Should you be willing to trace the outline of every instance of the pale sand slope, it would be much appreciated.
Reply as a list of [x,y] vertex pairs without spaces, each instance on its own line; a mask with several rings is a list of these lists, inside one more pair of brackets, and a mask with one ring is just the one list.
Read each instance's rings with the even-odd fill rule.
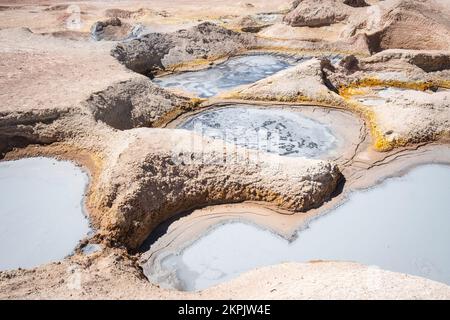
[[60,264],[52,264],[30,271],[0,272],[0,299],[450,299],[450,286],[418,277],[386,271],[349,262],[290,263],[257,269],[246,273],[230,281],[197,293],[161,289],[151,284],[133,268],[133,262],[116,252],[111,252],[95,259],[81,258],[64,261]]
[[[0,10],[0,29],[14,27],[27,27],[36,32],[53,32],[66,30],[66,24],[67,18],[80,11],[81,26],[75,30],[82,32],[88,32],[92,24],[99,20],[103,20],[108,17],[104,12],[109,9],[119,9],[137,13],[128,18],[123,18],[126,23],[142,23],[152,26],[156,24],[175,25],[184,25],[199,20],[218,19],[222,17],[235,16],[246,14],[253,14],[261,12],[270,12],[290,8],[290,0],[276,0],[272,1],[258,0],[247,1],[235,0],[228,1],[214,0],[191,0],[177,1],[155,0],[150,3],[143,1],[52,1],[38,0],[34,1],[8,0],[1,0],[0,6],[14,6],[16,10]],[[68,9],[68,5],[77,5]],[[145,9],[145,12],[137,12],[141,9]]]
[[[0,90],[0,149],[19,146],[16,142],[48,143],[59,142],[61,151],[66,158],[78,159],[80,150],[84,150],[95,164],[91,167],[92,179],[91,191],[92,217],[102,228],[104,245],[109,246],[112,239],[125,241],[131,247],[136,246],[157,222],[200,199],[202,204],[224,201],[265,200],[296,210],[302,210],[321,203],[335,188],[338,171],[333,163],[309,161],[295,163],[291,160],[282,161],[283,173],[276,170],[245,169],[240,163],[219,167],[220,176],[215,166],[204,166],[200,169],[195,165],[182,167],[172,162],[170,150],[181,138],[182,133],[176,130],[148,129],[120,130],[153,124],[172,111],[191,107],[185,99],[155,87],[147,78],[128,70],[109,54],[113,44],[109,42],[72,41],[37,35],[25,29],[7,29],[11,27],[29,27],[36,32],[66,31],[67,14],[65,6],[45,11],[46,7],[33,5],[15,10],[0,8]],[[57,264],[51,264],[29,271],[0,272],[0,296],[4,298],[116,298],[235,297],[308,298],[352,297],[359,298],[449,298],[449,286],[423,279],[384,271],[377,273],[383,281],[376,281],[375,288],[365,285],[367,267],[349,263],[291,264],[251,272],[238,279],[196,295],[162,290],[148,283],[125,252],[107,247],[104,254],[95,254],[88,258],[78,254]],[[153,10],[129,19],[135,21],[181,24],[204,18],[216,19],[218,15],[262,12],[285,6],[285,1],[254,1],[254,8],[237,1],[230,7],[207,1],[186,1],[182,9],[180,3],[158,0]],[[82,32],[87,32],[93,22],[105,17],[105,1],[81,3]],[[326,90],[323,82],[324,68],[319,67],[306,70],[315,82],[308,90],[315,94],[315,89]],[[217,160],[222,146],[205,139],[208,158]],[[142,219],[146,212],[134,210],[141,204],[147,207],[148,201],[170,204],[163,208],[156,208]],[[146,196],[146,191],[158,185],[151,182],[163,175],[161,183],[165,184],[156,195],[158,201]],[[448,130],[448,122],[443,121],[449,103],[437,107],[439,127]],[[425,123],[421,117],[412,117],[407,128],[399,127],[400,134],[419,124]],[[137,2],[114,2],[132,10],[139,10]],[[119,111],[122,106],[131,107],[127,121],[119,122],[125,118]],[[188,155],[189,145],[183,142],[176,150]],[[225,191],[222,176],[231,176],[228,181],[232,187]],[[41,151],[41,146],[21,155],[35,155]],[[208,179],[206,186],[186,183]],[[425,112],[430,105],[425,99],[419,108]],[[395,123],[389,123],[385,130],[396,130]],[[44,155],[57,155],[56,146]],[[273,157],[264,156],[263,163],[272,162]],[[23,1],[8,1],[14,5],[24,5]],[[125,237],[128,233],[137,236],[135,240]],[[74,278],[81,275],[80,288]],[[302,74],[298,73],[288,80],[293,81]],[[412,107],[404,107],[406,113]],[[426,133],[425,138],[434,138]]]

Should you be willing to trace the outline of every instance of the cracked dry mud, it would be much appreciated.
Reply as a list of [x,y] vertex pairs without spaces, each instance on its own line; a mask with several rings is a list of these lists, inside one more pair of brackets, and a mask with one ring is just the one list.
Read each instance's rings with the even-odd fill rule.
[[[235,279],[199,292],[182,292],[160,288],[146,279],[140,265],[141,253],[137,250],[159,224],[182,213],[188,213],[183,221],[193,227],[176,240],[188,242],[212,225],[233,218],[244,218],[273,230],[287,237],[309,220],[340,203],[351,191],[369,187],[387,177],[401,174],[421,163],[450,163],[450,11],[444,0],[405,0],[367,1],[367,6],[353,6],[339,0],[303,1],[293,8],[290,1],[255,1],[243,10],[241,1],[231,1],[224,5],[209,1],[156,1],[151,8],[142,8],[140,2],[79,2],[81,25],[70,30],[66,19],[74,13],[67,5],[56,3],[52,6],[40,1],[19,2],[9,0],[0,9],[0,152],[2,161],[37,156],[44,156],[70,160],[86,168],[91,178],[84,202],[96,234],[83,240],[73,254],[58,262],[45,264],[33,269],[0,271],[0,299],[64,298],[73,299],[112,298],[233,298],[417,298],[450,299],[450,286],[423,278],[382,270],[377,271],[378,285],[374,288],[366,285],[372,269],[358,263],[320,261],[305,263],[289,263],[252,270]],[[313,159],[288,157],[252,149],[178,128],[179,124],[203,113],[235,107],[294,112],[325,124],[340,143],[333,152]],[[296,65],[252,83],[237,87],[206,99],[174,88],[163,88],[151,79],[187,71],[203,71],[236,56],[256,54],[282,56],[299,61]],[[387,91],[381,104],[368,99],[380,99],[380,91],[392,88],[403,89]],[[91,26],[102,21],[93,30],[103,37],[92,39]],[[102,244],[99,251],[82,250],[94,244]],[[79,277],[81,285],[73,287],[73,277]]]

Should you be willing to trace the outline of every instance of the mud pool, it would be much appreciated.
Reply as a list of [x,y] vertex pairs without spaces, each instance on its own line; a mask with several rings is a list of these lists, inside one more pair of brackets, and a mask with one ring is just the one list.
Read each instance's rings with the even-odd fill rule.
[[423,165],[414,169],[402,177],[390,178],[374,188],[352,193],[347,201],[324,216],[312,221],[307,229],[298,231],[294,241],[289,241],[271,232],[241,221],[235,221],[214,227],[186,248],[167,248],[165,253],[158,252],[158,258],[153,266],[143,265],[144,271],[149,279],[164,286],[185,290],[200,290],[235,277],[248,270],[258,267],[292,261],[329,260],[354,261],[384,269],[416,275],[450,284],[450,235],[449,231],[450,219],[450,187],[447,183],[450,179],[450,167],[442,165]]
[[[384,99],[388,99],[393,96],[397,95],[401,95],[405,93],[417,92],[418,90],[402,88],[392,87],[388,87],[384,88],[377,88],[374,90],[378,96]],[[434,93],[433,92],[428,90],[426,91],[418,91],[420,92],[424,92],[430,94]]]
[[273,55],[246,55],[229,59],[225,62],[214,66],[205,70],[186,72],[162,77],[154,79],[154,82],[163,87],[176,88],[193,93],[202,98],[211,97],[222,91],[231,89],[240,85],[252,83],[269,76],[279,71],[287,68],[293,65],[296,61],[295,59]]
[[231,143],[253,149],[274,153],[285,156],[301,156],[313,158],[321,155],[332,149],[335,144],[336,140],[329,127],[298,112],[267,107],[263,109],[246,107],[237,105],[237,106],[205,111],[196,115],[180,125],[179,128],[192,130],[206,136],[224,140]]
[[87,174],[71,162],[65,161],[59,161],[49,158],[29,158],[15,161],[0,162],[0,270],[34,267],[49,262],[59,260],[72,253],[80,240],[87,236],[90,231],[89,222],[84,212],[83,198],[88,181]]

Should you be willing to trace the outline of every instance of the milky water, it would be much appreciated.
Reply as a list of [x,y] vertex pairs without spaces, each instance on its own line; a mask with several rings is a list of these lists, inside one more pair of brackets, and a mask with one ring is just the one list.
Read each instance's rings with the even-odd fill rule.
[[88,180],[87,174],[71,162],[54,160],[49,158],[31,158],[14,161],[0,162],[0,270],[32,267],[52,261],[60,260],[72,252],[80,240],[84,238],[90,230],[89,222],[84,213],[83,197]]
[[154,79],[153,81],[163,87],[171,87],[181,89],[195,94],[203,98],[214,96],[221,91],[227,90],[245,84],[252,83],[269,76],[292,65],[295,60],[284,57],[273,55],[246,55],[229,59],[225,62],[204,70],[189,72],[185,72]]
[[277,109],[268,107],[263,109],[242,107],[230,107],[206,111],[196,115],[178,127],[185,129],[193,130],[206,136],[224,140],[228,142],[249,148],[287,156],[294,156],[317,157],[332,149],[335,144],[336,139],[327,126],[317,121],[302,115],[298,112]]
[[242,222],[228,223],[215,228],[177,255],[170,255],[162,260],[162,267],[176,275],[179,281],[177,286],[184,290],[199,290],[235,277],[243,272],[257,267],[291,261],[308,261],[317,259],[355,261],[389,270],[417,275],[450,284],[450,167],[438,165],[426,165],[414,169],[403,177],[389,179],[377,187],[351,194],[349,200],[326,215],[311,222],[308,229],[298,232],[296,240],[289,242],[273,233]]

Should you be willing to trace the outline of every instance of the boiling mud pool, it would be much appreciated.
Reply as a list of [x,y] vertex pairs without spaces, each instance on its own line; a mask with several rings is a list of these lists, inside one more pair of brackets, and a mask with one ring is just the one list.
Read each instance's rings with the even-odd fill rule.
[[279,56],[271,55],[246,55],[232,58],[223,63],[214,66],[205,70],[181,73],[154,79],[154,82],[163,87],[172,87],[181,89],[195,94],[203,98],[214,96],[221,91],[227,90],[245,84],[252,83],[269,76],[292,65],[296,60]]

